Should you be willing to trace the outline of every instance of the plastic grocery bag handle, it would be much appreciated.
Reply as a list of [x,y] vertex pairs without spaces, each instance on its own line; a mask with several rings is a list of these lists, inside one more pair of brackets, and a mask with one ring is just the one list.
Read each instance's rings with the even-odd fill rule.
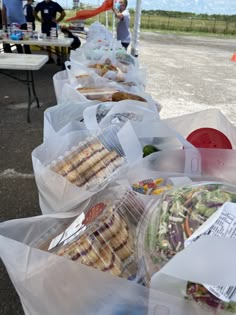
[[[175,131],[162,121],[155,120],[142,123],[137,123],[129,121],[124,125],[118,133],[118,138],[121,144],[127,159],[130,164],[131,164],[142,158],[143,152],[141,144],[139,138],[162,137],[172,137],[177,138],[182,145],[186,151],[186,172],[191,166],[192,158],[199,160],[200,157],[197,149],[190,143],[181,135]],[[188,153],[188,149],[192,149],[193,155]],[[199,169],[196,171],[199,173]]]
[[153,275],[151,288],[158,287],[158,280],[162,274],[187,281],[191,281],[197,283],[203,283],[211,285],[236,285],[235,260],[236,262],[236,251],[234,250],[236,242],[235,238],[224,238],[213,236],[203,235],[195,242],[177,254],[157,273]]

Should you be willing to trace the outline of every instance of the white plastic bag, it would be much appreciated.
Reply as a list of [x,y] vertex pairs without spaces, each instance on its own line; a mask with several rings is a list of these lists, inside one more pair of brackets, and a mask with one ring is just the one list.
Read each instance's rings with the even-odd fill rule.
[[57,101],[57,103],[60,103],[61,98],[62,94],[63,86],[67,83],[69,83],[69,80],[68,75],[66,70],[64,70],[56,73],[53,77],[53,81],[54,89]]
[[125,122],[128,120],[138,121],[142,122],[153,119],[156,115],[156,119],[159,119],[159,115],[156,110],[156,108],[152,106],[152,102],[151,104],[138,101],[130,100],[126,100],[118,102],[111,102],[101,103],[95,106],[85,109],[83,113],[84,122],[88,130],[100,129],[105,128],[113,124],[119,123],[120,124]]
[[100,41],[104,40],[108,41],[112,40],[113,37],[111,32],[102,24],[100,22],[96,21],[97,22],[92,23],[89,29],[89,31],[87,37],[87,41]]
[[[34,248],[35,244],[39,238],[46,234],[49,229],[63,219],[63,215],[59,218],[54,215],[48,215],[8,221],[0,224],[0,257],[5,265],[14,286],[19,296],[26,315],[43,315],[47,314],[54,315],[95,315],[117,315],[121,314],[138,315],[205,315],[214,314],[214,311],[205,310],[193,302],[186,301],[178,290],[186,279],[204,283],[206,280],[211,283],[236,285],[236,280],[234,271],[236,255],[234,250],[235,244],[235,239],[222,239],[211,237],[203,237],[185,250],[176,255],[162,270],[153,277],[152,282],[153,289],[148,289],[131,281],[125,280],[55,255]],[[225,314],[219,310],[217,314]],[[222,265],[224,268],[222,273]]]
[[[192,181],[198,181],[202,180],[209,181],[221,181],[236,185],[236,179],[232,170],[236,168],[236,150],[210,149],[194,149],[170,151],[159,151],[148,156],[132,165],[127,166],[121,173],[120,178],[127,180],[130,187],[140,182],[150,180],[163,179],[163,182],[156,186],[157,189],[162,188],[163,184],[165,189],[166,184],[173,186],[181,186],[189,183]],[[160,195],[146,195],[143,190],[136,187],[136,191],[143,200],[159,199]]]
[[65,103],[48,108],[44,113],[44,133],[43,137],[45,142],[46,138],[54,136],[56,133],[60,132],[61,135],[65,134],[71,131],[73,131],[72,128],[75,130],[75,125],[77,125],[78,130],[87,129],[83,122],[83,112],[85,109],[95,105],[99,102],[95,101],[88,101],[83,102],[69,101],[65,102]]
[[213,108],[214,109],[209,109],[194,113],[171,118],[163,120],[163,121],[178,132],[184,137],[187,138],[188,135],[195,130],[201,128],[213,128],[218,130],[225,134],[231,143],[234,150],[236,147],[236,128],[228,120],[222,113],[220,110]]
[[[118,175],[121,170],[129,161],[129,156],[124,156],[123,150],[119,142],[117,135],[117,125],[110,128],[105,129],[101,132],[93,134],[87,130],[74,131],[64,135],[57,134],[57,135],[47,138],[45,142],[36,148],[32,153],[32,159],[35,178],[39,193],[39,202],[43,214],[59,212],[71,211],[81,203],[86,200],[109,184]],[[88,155],[91,164],[85,171],[89,172],[89,184],[83,172],[77,177],[77,167],[84,168],[81,166],[74,166],[71,157],[67,164],[68,154],[77,150],[81,151],[82,145],[84,150],[83,155],[76,163],[79,165],[88,161]],[[83,184],[72,184],[67,178],[52,170],[52,164],[61,161],[69,167],[68,175],[72,173],[76,176],[76,180],[83,180]],[[105,163],[103,160],[96,161],[102,151],[107,156],[107,150],[111,153]],[[91,143],[87,143],[93,139],[95,143],[99,142],[99,149],[102,145],[102,150],[98,149],[86,150],[91,147]],[[99,168],[94,171],[95,164]],[[97,171],[102,173],[97,177]],[[95,159],[93,152],[97,154]],[[78,158],[78,152],[76,156]]]
[[126,122],[118,132],[118,137],[123,149],[125,154],[129,154],[129,161],[134,163],[143,157],[143,148],[147,145],[151,145],[155,146],[160,150],[176,150],[183,147],[186,149],[190,148],[194,148],[185,138],[173,129],[169,127],[166,123],[161,120],[152,120],[142,123],[138,123],[131,121]]

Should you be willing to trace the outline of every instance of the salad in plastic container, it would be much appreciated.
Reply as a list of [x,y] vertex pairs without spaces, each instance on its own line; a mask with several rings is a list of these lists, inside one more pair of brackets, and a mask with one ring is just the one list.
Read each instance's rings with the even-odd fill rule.
[[[186,240],[226,202],[236,202],[236,187],[228,184],[215,182],[199,182],[180,187],[180,188],[171,189],[162,194],[161,198],[146,212],[140,221],[138,235],[138,254],[139,260],[143,260],[147,274],[145,278],[150,279],[153,274],[158,271],[176,254],[184,249]],[[186,298],[196,301],[203,305],[211,306],[218,309],[222,309],[236,313],[236,303],[228,299],[227,301],[218,297],[201,284],[192,283],[188,282],[186,290]],[[149,284],[147,279],[147,286]]]
[[86,210],[72,220],[68,219],[69,225],[62,225],[60,234],[55,234],[55,227],[52,228],[50,237],[50,231],[46,233],[48,240],[44,240],[44,244],[37,247],[45,251],[46,245],[48,251],[55,254],[111,274],[135,281],[139,281],[140,277],[137,273],[138,269],[138,265],[136,259],[136,242],[135,237],[137,224],[144,210],[144,206],[135,193],[129,190],[124,189],[121,193],[107,192],[93,198]]

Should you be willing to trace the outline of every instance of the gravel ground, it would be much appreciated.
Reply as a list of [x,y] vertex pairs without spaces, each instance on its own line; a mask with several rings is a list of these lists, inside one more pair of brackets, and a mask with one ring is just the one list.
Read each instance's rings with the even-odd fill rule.
[[[163,107],[161,114],[162,118],[180,115],[213,107],[221,109],[228,119],[236,125],[236,112],[234,108],[236,104],[236,79],[235,62],[229,61],[236,49],[235,39],[225,39],[202,37],[179,36],[166,34],[143,33],[140,40],[139,59],[140,63],[147,71],[147,90]],[[41,70],[35,73],[35,79],[42,108],[33,107],[31,112],[32,124],[27,124],[26,119],[26,89],[19,83],[0,74],[0,97],[1,103],[0,130],[1,134],[0,141],[1,152],[0,157],[0,221],[16,218],[32,216],[40,214],[37,191],[32,173],[31,151],[42,142],[43,114],[45,109],[56,104],[52,78],[55,73],[60,70],[56,65],[45,65]],[[0,315],[24,315],[17,295],[2,264],[0,264]]]

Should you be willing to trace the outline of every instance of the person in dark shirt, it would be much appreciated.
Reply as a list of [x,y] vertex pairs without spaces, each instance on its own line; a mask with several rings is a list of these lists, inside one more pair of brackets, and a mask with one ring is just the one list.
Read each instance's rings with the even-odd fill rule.
[[27,0],[27,5],[26,3],[24,7],[23,8],[24,14],[27,22],[33,23],[32,24],[32,29],[35,30],[35,17],[33,12],[34,10],[32,6],[32,2],[33,4],[34,0]]
[[[34,10],[34,15],[37,20],[41,22],[41,29],[42,33],[46,33],[49,38],[51,29],[52,28],[57,28],[57,24],[61,21],[63,20],[66,15],[64,10],[57,2],[50,0],[43,0],[37,4]],[[49,58],[48,63],[54,63],[54,59],[52,57],[51,52],[49,46],[48,49],[48,54]],[[60,61],[58,57],[57,63],[60,64]],[[59,13],[59,17],[57,19],[57,13]],[[40,12],[40,17],[39,15]]]

